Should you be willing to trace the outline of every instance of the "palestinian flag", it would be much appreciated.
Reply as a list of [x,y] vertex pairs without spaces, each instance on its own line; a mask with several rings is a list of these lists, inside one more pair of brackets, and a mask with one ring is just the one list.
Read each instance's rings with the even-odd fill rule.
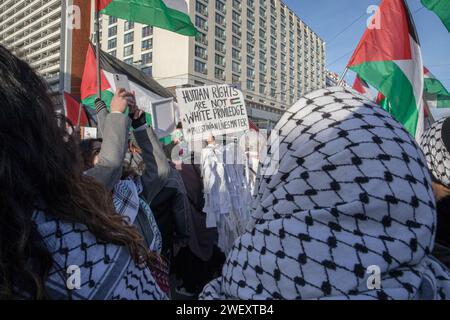
[[388,101],[384,95],[380,92],[379,91],[376,99],[376,103],[382,107],[382,108],[390,113],[391,111],[391,107]]
[[379,18],[381,23],[379,28],[367,28],[361,40],[348,64],[348,68],[354,71],[362,78],[384,95],[392,106],[391,113],[397,120],[403,124],[410,134],[418,138],[423,131],[423,69],[422,59],[419,41],[409,10],[404,0],[383,0],[374,19]]
[[446,108],[450,107],[450,93],[440,81],[424,66],[424,97],[428,104],[432,108]]
[[188,36],[195,36],[197,31],[190,18],[188,12],[188,7],[185,0],[97,0],[97,10],[107,15],[114,16],[126,20],[140,23],[157,27]]
[[63,95],[64,101],[63,99],[65,111],[66,116],[69,120],[73,126],[77,127],[78,126],[87,126],[89,122],[87,114],[82,106],[73,96],[66,92],[65,91]]
[[421,0],[422,4],[427,8],[435,13],[441,20],[449,32],[450,32],[450,1],[448,0]]
[[362,79],[358,76],[356,76],[355,81],[353,85],[353,89],[364,95],[370,100],[372,100],[373,97],[372,96],[369,85]]
[[[130,90],[135,92],[138,105],[141,106],[147,105],[150,103],[173,98],[173,95],[166,89],[159,84],[152,78],[134,67],[125,63],[110,55],[100,50],[101,85],[102,93],[102,99],[106,103],[109,111],[110,103],[116,89],[113,74],[122,74],[127,76],[130,84]],[[96,68],[97,64],[94,47],[92,43],[88,48],[81,87],[81,98],[83,104],[95,110],[94,102],[97,97],[97,81]],[[147,122],[151,125],[151,117],[147,113]]]

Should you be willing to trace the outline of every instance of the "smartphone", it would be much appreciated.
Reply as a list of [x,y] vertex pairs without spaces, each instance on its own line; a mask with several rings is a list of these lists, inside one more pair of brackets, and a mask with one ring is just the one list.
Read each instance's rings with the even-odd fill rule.
[[127,76],[122,74],[115,74],[113,75],[116,89],[122,88],[126,90],[127,92],[131,92],[130,87],[129,81]]

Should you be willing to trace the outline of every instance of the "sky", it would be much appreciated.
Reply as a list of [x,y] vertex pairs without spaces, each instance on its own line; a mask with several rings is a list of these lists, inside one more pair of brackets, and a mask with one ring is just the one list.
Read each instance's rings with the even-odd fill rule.
[[[371,16],[367,12],[367,8],[371,5],[378,5],[381,0],[283,0],[287,5],[326,42],[327,68],[339,74],[343,72],[366,27],[367,20]],[[424,65],[450,90],[450,34],[436,15],[422,6],[420,0],[407,0],[411,12],[413,17],[420,40]],[[349,71],[346,77],[348,83],[353,85],[354,73]]]

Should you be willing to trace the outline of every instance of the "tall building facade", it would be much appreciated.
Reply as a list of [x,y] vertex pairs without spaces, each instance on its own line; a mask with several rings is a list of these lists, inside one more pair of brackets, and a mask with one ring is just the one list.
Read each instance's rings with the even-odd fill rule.
[[317,88],[325,87],[325,42],[291,10],[281,0],[188,0],[189,13],[199,32],[198,37],[190,38],[156,28],[131,23],[103,15],[101,23],[101,35],[102,49],[129,63],[133,64],[152,76],[164,86],[173,89],[177,87],[227,83],[236,86],[244,92],[250,117],[264,127],[264,120],[273,123],[277,121],[281,114],[302,95]]
[[[280,0],[186,0],[191,18],[199,32],[197,37],[186,37],[164,30],[105,16],[101,16],[101,41],[103,50],[141,69],[166,87],[174,89],[178,87],[226,83],[240,88],[244,93],[249,111],[249,116],[262,127],[267,123],[275,123],[284,111],[305,93],[325,86],[325,43],[291,10]],[[0,43],[20,53],[39,72],[47,79],[53,89],[57,89],[62,66],[61,55],[61,0],[0,0]]]
[[21,1],[13,0],[0,0],[0,43],[18,53],[26,59],[31,65],[36,70],[46,79],[52,88],[57,90],[59,85],[60,63],[61,16],[61,0],[25,0]]

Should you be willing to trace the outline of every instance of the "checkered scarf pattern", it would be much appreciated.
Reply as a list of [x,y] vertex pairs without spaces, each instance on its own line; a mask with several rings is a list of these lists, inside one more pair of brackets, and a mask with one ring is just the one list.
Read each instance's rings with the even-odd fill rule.
[[143,191],[143,187],[140,178],[120,180],[115,186],[113,192],[113,201],[116,211],[123,216],[127,216],[131,224],[133,224],[138,214],[139,210],[143,212],[148,220],[150,229],[151,229],[153,236],[149,249],[154,252],[160,254],[162,249],[162,240],[160,231],[153,213],[148,203],[139,196]]
[[434,123],[423,135],[421,141],[421,146],[425,154],[428,165],[435,180],[440,183],[450,188],[450,153],[446,145],[450,144],[445,142],[450,139],[449,135],[450,133],[450,118],[446,118]]
[[[208,284],[201,295],[202,299],[444,299],[450,296],[450,274],[430,254],[433,247],[436,220],[435,203],[425,159],[417,144],[404,128],[387,113],[362,96],[341,88],[337,87],[316,91],[302,98],[284,114],[274,130],[279,133],[279,144],[270,146],[267,158],[262,160],[259,176],[259,185],[251,221],[245,233],[237,239],[225,263],[221,277]],[[278,172],[267,176],[267,165],[277,150],[281,159]],[[370,271],[373,266],[379,270],[381,288],[375,289],[368,285]]]
[[138,213],[139,207],[139,195],[137,187],[134,181],[130,179],[121,180],[114,186],[113,195],[113,201],[116,211],[120,214],[129,218],[130,223],[134,222]]

